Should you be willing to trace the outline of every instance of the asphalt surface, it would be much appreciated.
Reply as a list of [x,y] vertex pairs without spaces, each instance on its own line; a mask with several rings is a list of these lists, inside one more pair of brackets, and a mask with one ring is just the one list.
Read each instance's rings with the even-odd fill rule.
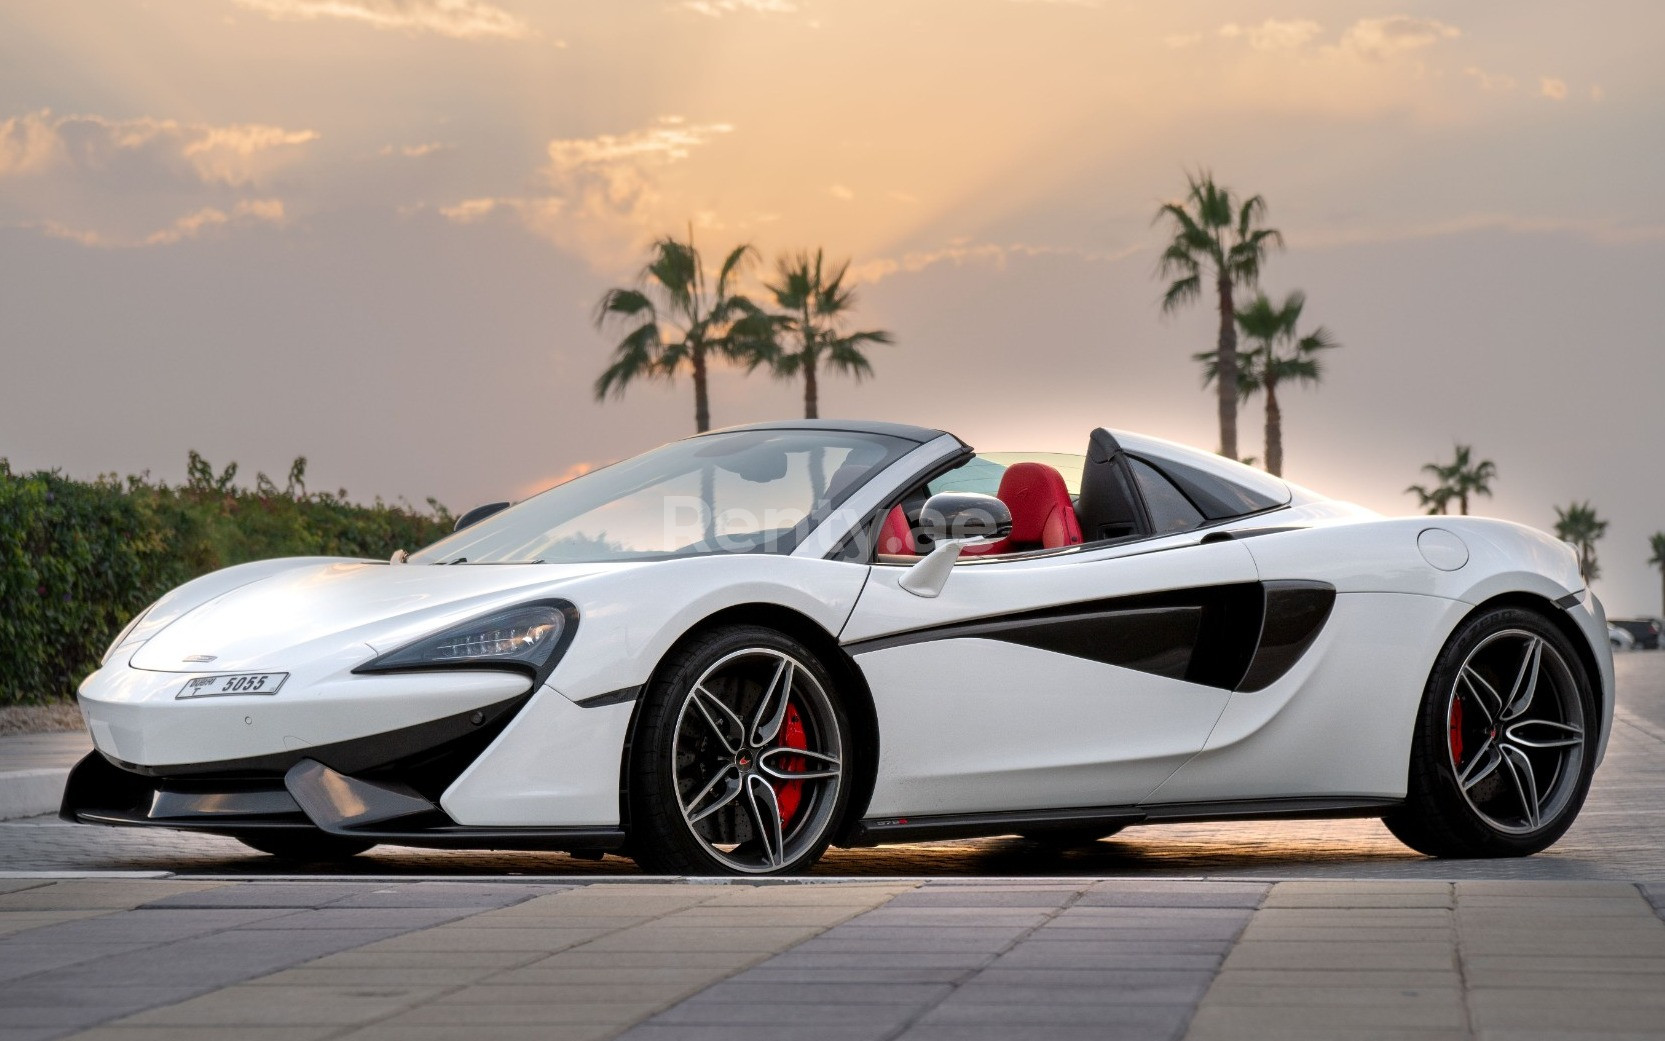
[[[1614,880],[1665,884],[1665,652],[1632,652],[1617,657],[1619,702],[1609,751],[1578,821],[1555,847],[1530,859],[1477,861],[1431,860],[1406,849],[1375,820],[1295,821],[1135,827],[1085,849],[1056,853],[1016,837],[830,851],[814,871],[817,877],[1102,877],[1261,879],[1526,880]],[[328,876],[541,878],[642,877],[628,859],[578,860],[561,854],[423,850],[383,846],[342,866],[299,868],[250,851],[233,840],[185,833],[70,825],[47,816],[0,823],[0,872],[163,872],[196,877]]]

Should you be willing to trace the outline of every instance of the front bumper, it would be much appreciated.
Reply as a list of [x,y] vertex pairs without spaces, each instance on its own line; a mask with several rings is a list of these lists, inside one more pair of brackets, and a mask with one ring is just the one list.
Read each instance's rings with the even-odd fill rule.
[[623,844],[624,832],[618,827],[487,827],[459,825],[440,805],[441,795],[485,752],[531,699],[529,694],[465,712],[366,737],[241,759],[195,764],[148,766],[127,762],[95,749],[71,771],[59,816],[68,821],[93,824],[159,827],[233,835],[280,830],[320,830],[332,835],[380,843],[447,848],[541,849],[571,851],[615,849]]

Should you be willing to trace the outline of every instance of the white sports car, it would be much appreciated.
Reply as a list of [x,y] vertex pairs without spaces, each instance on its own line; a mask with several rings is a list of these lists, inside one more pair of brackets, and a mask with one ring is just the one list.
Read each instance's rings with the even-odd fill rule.
[[286,558],[228,568],[180,586],[132,620],[79,691],[96,750],[73,770],[61,812],[72,822],[206,830],[294,859],[349,856],[377,844],[626,852],[651,872],[765,874],[804,871],[829,846],[1015,833],[1057,843],[1092,841],[1134,824],[1266,817],[1380,816],[1409,847],[1434,856],[1525,856],[1553,843],[1576,817],[1609,734],[1615,689],[1605,619],[1566,545],[1524,526],[1467,517],[1385,518],[1203,452],[1135,434],[1093,430],[1085,455],[977,454],[951,433],[879,422],[799,421],[729,429],[669,444],[524,500],[472,510],[449,537],[393,561]]

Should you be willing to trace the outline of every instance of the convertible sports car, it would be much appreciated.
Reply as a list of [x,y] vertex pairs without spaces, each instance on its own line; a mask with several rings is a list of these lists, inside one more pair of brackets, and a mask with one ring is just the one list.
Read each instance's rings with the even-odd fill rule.
[[1129,433],[1093,430],[1085,455],[978,454],[948,432],[875,422],[803,421],[732,428],[669,444],[521,501],[472,510],[449,537],[393,561],[287,558],[227,568],[178,587],[131,621],[79,692],[96,750],[73,770],[61,812],[68,821],[205,830],[293,859],[347,857],[377,844],[624,852],[653,872],[771,874],[806,870],[829,846],[1014,833],[1057,844],[1088,842],[1140,823],[1269,817],[1378,816],[1410,847],[1433,856],[1526,856],[1556,841],[1578,813],[1610,730],[1615,688],[1604,616],[1566,545],[1524,526],[1467,517],[1384,518],[1209,454]]

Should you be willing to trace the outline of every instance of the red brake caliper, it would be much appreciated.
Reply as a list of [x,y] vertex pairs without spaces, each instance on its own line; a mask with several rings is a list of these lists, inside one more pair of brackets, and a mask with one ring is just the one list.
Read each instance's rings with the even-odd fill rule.
[[[801,802],[803,781],[770,780],[775,791],[783,828],[789,824]],[[807,747],[806,733],[796,707],[789,704],[781,727],[779,747],[803,749]],[[805,764],[801,756],[780,757],[778,763],[780,768],[789,772],[803,769]]]
[[1463,715],[1462,702],[1460,697],[1453,697],[1448,722],[1448,737],[1453,765],[1459,768],[1462,762],[1463,742],[1462,729]]

